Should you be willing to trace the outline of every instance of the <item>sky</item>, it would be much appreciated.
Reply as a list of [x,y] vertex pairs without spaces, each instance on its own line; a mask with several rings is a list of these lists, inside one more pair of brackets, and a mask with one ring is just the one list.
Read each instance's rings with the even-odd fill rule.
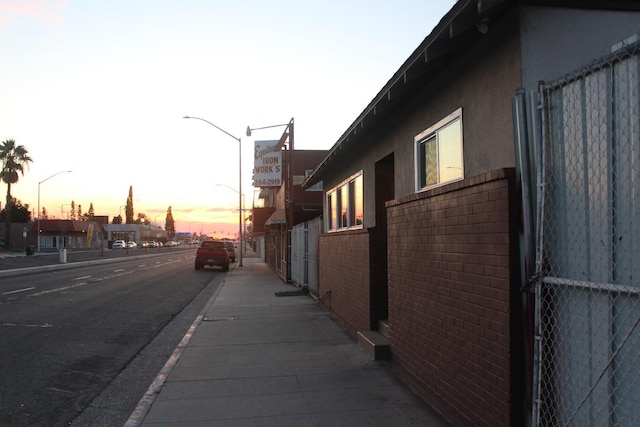
[[[33,161],[11,188],[12,195],[35,213],[45,207],[49,217],[67,219],[72,203],[86,213],[92,203],[96,215],[123,216],[130,186],[133,192],[134,217],[143,212],[154,223],[163,227],[169,206],[176,224],[176,231],[226,236],[237,234],[240,175],[246,208],[250,209],[255,195],[251,180],[254,141],[279,139],[285,127],[257,130],[248,138],[245,129],[295,122],[295,149],[330,149],[456,1],[450,0],[325,0],[319,3],[296,0],[255,1],[177,0],[0,0],[0,141],[11,139],[26,147]],[[187,120],[184,116],[200,117],[216,125],[231,136],[200,120]],[[0,193],[6,194],[6,184],[0,182]],[[239,149],[243,168],[239,174]]]

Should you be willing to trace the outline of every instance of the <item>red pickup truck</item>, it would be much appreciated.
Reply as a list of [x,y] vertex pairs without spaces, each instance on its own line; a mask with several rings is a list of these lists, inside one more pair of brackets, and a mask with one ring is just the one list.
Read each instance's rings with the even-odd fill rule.
[[230,259],[224,241],[208,240],[204,240],[201,244],[196,253],[195,264],[195,269],[199,270],[206,266],[221,266],[223,271],[229,271]]

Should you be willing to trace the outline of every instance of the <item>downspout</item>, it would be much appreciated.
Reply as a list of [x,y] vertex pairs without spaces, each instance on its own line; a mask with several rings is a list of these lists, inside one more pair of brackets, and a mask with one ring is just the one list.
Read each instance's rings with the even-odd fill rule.
[[536,198],[535,177],[536,166],[535,157],[536,125],[539,121],[534,115],[537,110],[534,98],[528,95],[525,89],[519,87],[516,91],[512,104],[516,169],[516,188],[520,189],[521,215],[521,224],[519,232],[519,251],[521,306],[521,318],[524,342],[522,342],[523,354],[525,392],[523,398],[523,415],[527,426],[530,419],[526,414],[531,412],[533,405],[533,389],[535,364],[533,360],[535,347],[534,338],[534,290],[531,286],[531,279],[534,275],[536,246],[535,241],[535,202]]

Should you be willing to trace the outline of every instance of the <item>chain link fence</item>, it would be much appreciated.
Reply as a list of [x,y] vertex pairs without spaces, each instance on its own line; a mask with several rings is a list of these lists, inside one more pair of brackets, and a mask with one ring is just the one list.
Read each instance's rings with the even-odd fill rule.
[[557,81],[541,85],[542,115],[542,144],[538,154],[541,182],[538,191],[538,221],[536,267],[538,279],[535,288],[535,344],[533,426],[639,426],[640,422],[640,118],[639,42],[631,42],[614,47],[610,56]]

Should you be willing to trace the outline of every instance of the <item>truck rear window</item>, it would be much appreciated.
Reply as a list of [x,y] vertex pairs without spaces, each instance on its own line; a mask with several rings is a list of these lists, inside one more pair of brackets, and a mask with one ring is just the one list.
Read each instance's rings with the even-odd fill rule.
[[201,243],[201,248],[210,249],[225,249],[225,245],[223,242],[213,241],[205,241]]

